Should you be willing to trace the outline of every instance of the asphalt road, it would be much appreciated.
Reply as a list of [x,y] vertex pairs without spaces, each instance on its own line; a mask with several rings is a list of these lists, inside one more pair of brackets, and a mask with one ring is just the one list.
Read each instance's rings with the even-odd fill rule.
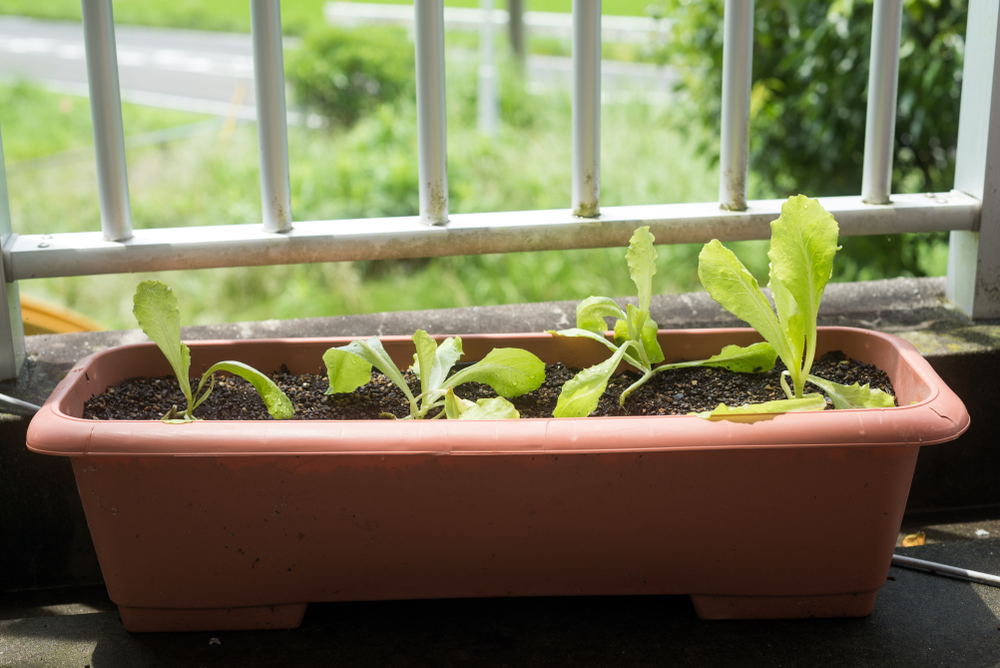
[[[192,31],[118,25],[116,35],[120,84],[124,101],[152,106],[250,119],[255,118],[252,47],[249,34]],[[88,92],[82,25],[78,23],[0,16],[0,77],[7,79],[21,77],[39,82],[52,90],[86,96]],[[649,101],[662,103],[668,100],[675,78],[671,72],[648,65],[605,61],[602,67],[602,87],[606,99],[611,101],[638,95]],[[538,93],[569,87],[572,69],[570,58],[533,57],[528,60],[528,91]],[[285,49],[297,48],[298,40],[286,37]]]

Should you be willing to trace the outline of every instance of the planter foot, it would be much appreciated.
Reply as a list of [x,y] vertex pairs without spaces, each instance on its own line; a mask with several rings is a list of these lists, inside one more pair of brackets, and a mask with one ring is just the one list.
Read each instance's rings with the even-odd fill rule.
[[119,606],[120,616],[124,627],[131,632],[194,631],[250,630],[269,629],[296,629],[301,623],[308,603],[278,605],[250,607],[207,609],[179,609],[145,608]]
[[780,619],[822,617],[863,617],[869,615],[874,607],[876,591],[844,594],[805,596],[733,596],[691,595],[691,599],[699,618],[710,620],[735,619]]

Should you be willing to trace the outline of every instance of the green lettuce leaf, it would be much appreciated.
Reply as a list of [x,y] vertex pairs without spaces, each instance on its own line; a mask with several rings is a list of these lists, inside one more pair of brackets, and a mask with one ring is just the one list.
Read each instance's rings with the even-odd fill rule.
[[461,398],[456,395],[453,388],[449,388],[446,393],[444,406],[447,419],[459,419],[464,412],[476,404],[472,402]]
[[770,285],[775,304],[790,350],[791,360],[784,360],[793,379],[795,397],[801,396],[807,374],[813,363],[816,345],[818,309],[826,285],[831,277],[839,230],[834,217],[815,200],[801,195],[788,199],[782,206],[781,216],[771,223],[772,236],[768,254],[770,261]]
[[541,386],[545,376],[545,365],[538,357],[522,349],[508,348],[495,348],[480,361],[458,372],[445,381],[442,388],[453,388],[467,382],[479,382],[488,385],[501,395],[507,397],[515,397],[532,391]]
[[330,348],[324,354],[322,358],[326,366],[329,386],[325,394],[349,393],[371,381],[372,365],[356,355],[340,349]]
[[886,408],[895,406],[895,400],[893,396],[877,388],[870,388],[869,384],[861,385],[857,383],[846,385],[827,380],[810,374],[808,380],[822,389],[832,400],[835,408],[839,409],[854,408],[866,408],[879,407]]
[[133,299],[134,306],[133,313],[141,329],[161,350],[173,370],[182,391],[190,406],[193,403],[189,377],[191,360],[189,347],[180,340],[180,320],[177,297],[169,286],[157,281],[146,280],[139,284]]
[[692,413],[688,414],[707,419],[723,419],[730,417],[753,415],[782,414],[786,412],[801,411],[824,410],[826,406],[826,399],[820,394],[808,394],[801,398],[778,400],[753,404],[746,404],[731,408],[724,404],[720,404],[715,410]]
[[756,280],[733,253],[717,240],[713,240],[704,246],[699,256],[699,278],[711,297],[724,308],[749,324],[773,347],[787,366],[798,366],[792,354],[778,318]]
[[585,329],[577,328],[571,328],[563,330],[548,330],[549,333],[557,337],[564,337],[587,338],[599,342],[607,347],[612,351],[616,351],[619,347],[606,338],[603,333]]
[[626,310],[626,319],[622,328],[621,321],[616,322],[615,331],[615,343],[620,346],[631,340],[640,342],[650,365],[662,362],[665,358],[658,341],[658,326],[649,316],[648,311],[643,311],[628,303]]
[[294,408],[291,401],[285,394],[270,378],[249,365],[236,361],[223,361],[215,364],[206,371],[202,378],[202,385],[206,377],[211,377],[216,371],[226,371],[238,376],[251,383],[260,395],[270,415],[276,419],[290,419],[294,413]]
[[[450,337],[446,339],[439,345],[423,330],[417,330],[412,338],[416,346],[415,363],[412,368],[415,373],[421,381],[421,392],[425,394],[441,388],[447,375],[463,353],[460,338],[456,337]],[[429,369],[429,373],[423,373],[423,369]]]
[[662,365],[656,368],[656,372],[673,369],[696,367],[718,367],[741,373],[756,373],[768,371],[774,367],[778,354],[768,342],[759,342],[746,347],[735,345],[726,345],[721,352],[705,360],[681,362]]
[[[344,346],[328,349],[322,358],[327,364],[330,387],[326,394],[352,391],[361,385],[354,384],[360,379],[362,366],[355,364],[345,364],[335,351],[342,351],[361,359],[367,364],[369,378],[364,382],[370,381],[370,367],[378,368],[385,375],[406,395],[412,405],[414,398],[400,371],[384,349],[377,337],[372,337],[366,341],[356,340]],[[348,374],[343,380],[336,380],[335,386],[335,376],[331,375],[330,361],[333,361],[339,374]],[[352,385],[351,389],[341,389]]]
[[578,303],[576,311],[576,323],[578,328],[596,332],[605,332],[608,328],[605,318],[625,319],[625,314],[615,301],[607,297],[592,296]]
[[553,417],[586,417],[595,410],[612,374],[616,370],[624,355],[627,348],[623,347],[616,350],[613,356],[597,365],[585,369],[564,384],[553,413]]
[[652,287],[652,277],[656,273],[655,260],[657,256],[654,246],[654,237],[649,231],[649,227],[645,226],[635,230],[630,240],[630,244],[625,257],[630,270],[630,275],[638,290],[639,309],[648,313],[651,305]]
[[445,396],[445,412],[448,419],[478,420],[489,419],[517,419],[521,416],[514,406],[506,399],[502,397],[479,399],[476,403],[457,397],[453,388],[449,388]]
[[481,399],[477,400],[477,403],[462,412],[459,419],[466,420],[509,419],[519,419],[520,415],[512,403],[502,397],[493,397],[495,398]]

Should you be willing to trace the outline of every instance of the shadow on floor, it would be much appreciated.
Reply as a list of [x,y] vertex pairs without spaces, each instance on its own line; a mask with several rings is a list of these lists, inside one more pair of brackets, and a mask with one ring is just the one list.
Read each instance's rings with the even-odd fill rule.
[[[718,622],[698,620],[687,596],[482,599],[311,604],[301,627],[291,631],[131,634],[122,629],[116,613],[108,611],[0,621],[0,665],[20,668],[76,666],[108,667],[265,666],[710,666],[935,666],[992,667],[1000,665],[1000,589],[893,567],[878,597],[874,613],[869,618]],[[1000,538],[905,549],[909,556],[951,563],[975,570],[1000,572]]]

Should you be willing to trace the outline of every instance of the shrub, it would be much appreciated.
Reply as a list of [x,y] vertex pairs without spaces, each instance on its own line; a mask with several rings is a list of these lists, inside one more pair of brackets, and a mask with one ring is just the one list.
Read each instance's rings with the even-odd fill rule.
[[[751,168],[773,187],[775,196],[788,196],[807,191],[830,195],[860,194],[873,3],[860,0],[789,3],[778,0],[758,0],[755,6],[755,34],[751,107]],[[964,45],[966,0],[906,0],[904,7],[893,179],[895,191],[947,190],[952,187]],[[723,0],[692,2],[669,0],[675,18],[671,63],[680,68],[695,117],[705,126],[717,132],[721,103]],[[717,157],[718,146],[704,144],[701,149]]]
[[[861,188],[872,16],[872,0],[814,1],[790,3],[779,0],[756,0],[750,130],[751,197],[788,197],[805,191],[829,196],[860,194]],[[893,170],[893,192],[943,191],[953,188],[967,0],[905,0],[903,16]],[[724,1],[665,0],[664,12],[675,19],[668,61],[680,70],[691,117],[709,131],[706,136],[717,137],[720,124]],[[946,243],[945,233],[926,236],[909,235],[845,239],[837,273],[840,280],[868,279],[894,275],[921,275],[941,272],[941,254],[933,249]],[[717,161],[718,144],[705,139],[698,150]]]
[[414,46],[403,29],[371,26],[362,30],[350,30],[327,27],[308,34],[300,50],[292,55],[287,70],[287,76],[292,88],[294,99],[303,107],[344,125],[351,125],[379,105],[396,99],[403,95],[414,94],[415,86]]

